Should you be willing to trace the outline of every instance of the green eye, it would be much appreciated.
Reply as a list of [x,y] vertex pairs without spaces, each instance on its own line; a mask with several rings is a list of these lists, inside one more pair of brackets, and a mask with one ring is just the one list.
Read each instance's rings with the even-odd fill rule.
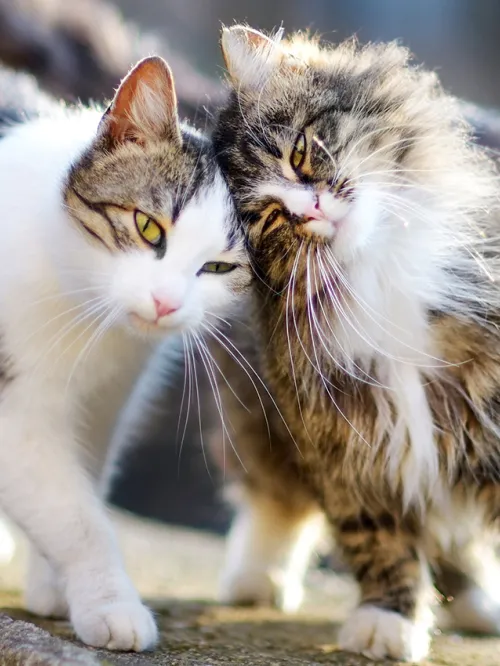
[[207,262],[201,268],[200,272],[205,273],[210,273],[217,274],[228,273],[237,268],[238,265],[224,262]]
[[301,168],[305,159],[307,150],[307,144],[305,136],[303,133],[299,133],[292,151],[290,161],[291,159],[291,164],[294,170]]
[[135,211],[135,221],[138,232],[146,242],[155,247],[159,246],[162,242],[164,237],[164,231],[156,221],[141,211]]

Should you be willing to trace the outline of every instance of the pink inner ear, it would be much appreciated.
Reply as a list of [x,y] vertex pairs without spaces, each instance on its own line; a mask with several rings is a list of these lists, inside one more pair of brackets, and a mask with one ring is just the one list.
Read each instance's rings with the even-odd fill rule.
[[250,30],[246,31],[246,37],[250,43],[254,48],[258,48],[269,43],[265,36],[260,33]]
[[[264,43],[266,42],[265,37],[260,33],[244,27],[235,27],[228,29],[224,29],[221,43],[222,53],[227,67],[230,71],[231,58],[230,53],[226,48],[226,40],[230,42],[237,40],[241,42],[247,42],[251,49],[256,49]],[[224,37],[225,34],[226,39]]]
[[[169,67],[161,58],[153,57],[141,61],[123,81],[115,97],[109,114],[107,131],[114,141],[120,142],[127,141],[144,142],[146,138],[146,130],[153,128],[156,122],[159,137],[169,124],[177,123],[177,103],[173,79]],[[147,89],[151,92],[151,99],[156,99],[156,107],[161,103],[162,108],[160,114],[157,108],[148,108],[148,98],[143,96],[142,90]],[[136,108],[140,109],[139,115]],[[136,104],[139,99],[140,105]]]
[[115,141],[135,140],[136,131],[134,124],[131,120],[129,111],[133,101],[137,86],[137,79],[132,83],[127,81],[128,85],[122,85],[118,92],[114,102],[111,108],[109,119],[109,132]]

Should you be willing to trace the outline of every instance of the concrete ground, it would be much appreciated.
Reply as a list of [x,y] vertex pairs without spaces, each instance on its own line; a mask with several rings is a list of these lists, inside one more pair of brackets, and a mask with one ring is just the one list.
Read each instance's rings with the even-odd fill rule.
[[[335,643],[339,625],[356,601],[355,587],[349,579],[322,572],[312,572],[309,578],[307,599],[302,611],[298,615],[288,616],[266,609],[235,609],[219,607],[213,602],[223,543],[216,537],[185,530],[155,525],[116,513],[116,520],[129,571],[141,592],[157,612],[161,633],[161,644],[153,654],[120,654],[86,648],[76,640],[68,623],[42,620],[22,611],[21,591],[26,545],[17,535],[12,543],[0,533],[0,558],[4,563],[0,568],[0,666],[82,666],[87,665],[146,666],[151,665],[182,666],[277,666],[283,664],[289,666],[328,664],[332,665],[359,666],[372,663],[362,657],[340,652]],[[429,664],[436,666],[500,666],[500,639],[464,637],[453,635],[436,635]]]

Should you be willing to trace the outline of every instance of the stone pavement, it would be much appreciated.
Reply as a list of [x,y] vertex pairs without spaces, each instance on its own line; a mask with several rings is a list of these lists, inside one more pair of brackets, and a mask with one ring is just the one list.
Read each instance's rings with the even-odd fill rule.
[[[358,666],[371,664],[366,658],[339,652],[335,643],[338,626],[356,600],[355,588],[348,578],[316,571],[309,576],[307,600],[303,610],[298,615],[288,616],[267,609],[235,609],[218,607],[213,601],[223,545],[218,538],[191,531],[160,526],[120,514],[115,514],[119,534],[129,571],[141,592],[157,612],[161,633],[161,644],[156,652],[148,654],[120,654],[86,648],[76,640],[68,624],[35,618],[22,610],[20,591],[25,558],[25,543],[16,536],[13,544],[0,532],[0,584],[0,666],[115,666],[223,666],[333,665]],[[425,663],[437,666],[500,666],[500,639],[463,637],[452,635],[437,635],[434,641],[431,659]],[[14,545],[15,557],[11,557]]]

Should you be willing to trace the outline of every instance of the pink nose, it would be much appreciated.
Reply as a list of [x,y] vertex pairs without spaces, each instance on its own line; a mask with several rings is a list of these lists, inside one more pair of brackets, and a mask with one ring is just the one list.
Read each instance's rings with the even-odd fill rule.
[[305,217],[309,220],[321,220],[325,219],[325,215],[321,209],[318,196],[316,198],[314,205],[311,204],[309,208],[305,213]]
[[158,298],[153,295],[153,299],[155,306],[157,317],[159,319],[174,313],[179,309],[180,305],[172,301],[170,301],[164,298]]

